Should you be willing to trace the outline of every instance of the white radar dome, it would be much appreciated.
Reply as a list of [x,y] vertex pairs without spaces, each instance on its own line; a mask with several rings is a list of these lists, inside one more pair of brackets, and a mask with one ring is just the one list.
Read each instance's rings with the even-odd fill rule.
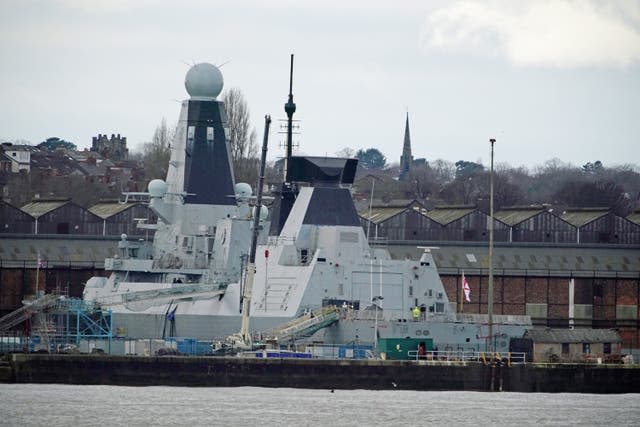
[[148,191],[151,197],[156,198],[162,198],[166,194],[167,190],[167,184],[163,180],[159,179],[155,179],[150,181],[148,185]]
[[191,98],[197,100],[211,100],[216,98],[222,91],[224,82],[222,74],[217,67],[209,63],[200,63],[191,67],[188,71],[185,78],[185,87]]
[[[260,219],[261,221],[265,221],[268,217],[269,213],[269,209],[266,206],[262,205],[260,211]],[[253,215],[255,215],[256,209],[255,205],[253,208]]]
[[235,193],[236,197],[245,198],[249,198],[252,194],[252,190],[251,186],[247,183],[244,183],[240,182],[242,183],[237,183],[234,188]]

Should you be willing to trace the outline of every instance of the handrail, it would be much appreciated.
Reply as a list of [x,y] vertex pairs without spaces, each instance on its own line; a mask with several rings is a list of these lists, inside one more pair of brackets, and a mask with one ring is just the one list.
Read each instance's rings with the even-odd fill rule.
[[419,355],[419,350],[410,350],[406,353],[410,358],[419,361],[438,361],[442,362],[455,361],[464,361],[481,362],[484,364],[490,364],[494,365],[505,364],[508,366],[515,364],[526,364],[526,358],[527,354],[523,352],[492,353],[488,352],[467,351],[461,350],[429,351]]

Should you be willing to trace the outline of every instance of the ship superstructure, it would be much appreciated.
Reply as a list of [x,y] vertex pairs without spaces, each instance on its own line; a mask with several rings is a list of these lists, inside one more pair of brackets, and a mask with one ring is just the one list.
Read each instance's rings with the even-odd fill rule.
[[[151,209],[158,215],[158,223],[143,226],[156,229],[152,247],[129,243],[124,235],[119,245],[118,256],[105,260],[105,268],[111,271],[109,278],[95,277],[89,280],[84,291],[84,299],[94,301],[120,314],[118,326],[129,337],[153,337],[167,334],[167,313],[195,312],[192,305],[199,301],[216,299],[224,308],[216,309],[228,313],[238,313],[238,304],[226,306],[224,296],[235,291],[226,289],[232,283],[239,284],[251,237],[250,186],[242,183],[235,185],[229,146],[226,112],[223,103],[216,99],[222,89],[223,79],[219,69],[211,64],[201,63],[192,67],[186,75],[185,86],[191,97],[183,102],[175,136],[171,145],[171,154],[166,181],[157,179],[150,182],[148,193],[128,196],[148,196]],[[143,313],[155,317],[150,330],[147,317],[143,316],[141,321],[125,321],[125,313],[136,319]]]

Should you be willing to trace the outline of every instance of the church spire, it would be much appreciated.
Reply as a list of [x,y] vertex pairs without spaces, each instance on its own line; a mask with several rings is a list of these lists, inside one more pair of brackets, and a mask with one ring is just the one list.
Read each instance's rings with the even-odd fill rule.
[[408,111],[407,113],[404,140],[403,148],[403,152],[400,161],[400,171],[399,180],[403,181],[408,178],[413,161],[413,157],[411,153],[411,145],[409,127],[409,122]]

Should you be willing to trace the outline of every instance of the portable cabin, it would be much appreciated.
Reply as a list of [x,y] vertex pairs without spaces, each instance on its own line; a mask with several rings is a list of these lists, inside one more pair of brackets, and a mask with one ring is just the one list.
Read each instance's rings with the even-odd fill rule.
[[525,332],[523,338],[531,339],[533,344],[533,362],[576,362],[609,361],[619,359],[620,355],[622,340],[620,336],[615,330],[609,329],[558,329],[547,328],[543,329],[530,329]]
[[425,353],[433,350],[433,339],[429,338],[408,338],[382,338],[378,340],[378,350],[381,354],[384,353],[387,360],[406,360],[415,359],[421,347]]

